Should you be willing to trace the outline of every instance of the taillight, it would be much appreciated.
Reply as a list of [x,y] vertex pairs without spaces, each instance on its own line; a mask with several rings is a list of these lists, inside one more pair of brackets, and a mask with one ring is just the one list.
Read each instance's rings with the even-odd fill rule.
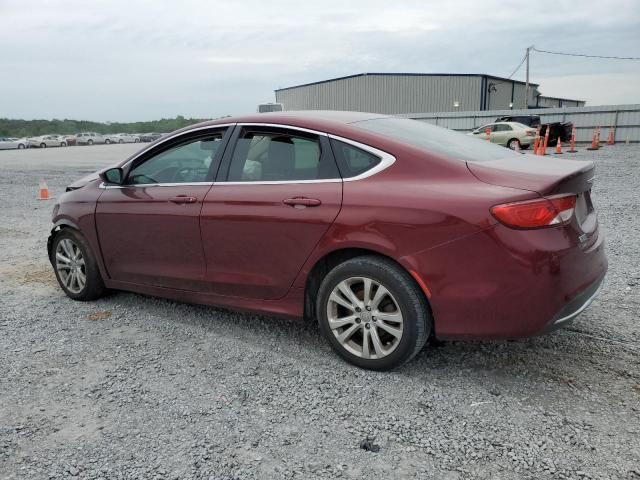
[[576,195],[567,196],[544,198],[498,205],[491,208],[491,212],[495,218],[508,227],[520,229],[530,229],[550,227],[566,224],[570,221],[573,215],[576,203]]
[[536,133],[532,130],[527,130],[526,133],[527,136],[534,136],[534,133]]

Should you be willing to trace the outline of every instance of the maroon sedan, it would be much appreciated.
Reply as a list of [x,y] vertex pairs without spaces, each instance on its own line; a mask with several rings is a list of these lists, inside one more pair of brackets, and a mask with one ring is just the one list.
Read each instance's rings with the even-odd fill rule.
[[285,112],[226,119],[190,126],[160,139],[118,165],[70,185],[55,207],[48,252],[60,285],[69,297],[78,300],[95,300],[108,289],[126,290],[184,301],[315,320],[336,353],[360,367],[383,370],[400,365],[412,358],[431,336],[441,339],[492,339],[525,337],[547,332],[568,323],[594,300],[608,266],[591,194],[595,166],[590,162],[531,157],[418,121],[371,114],[347,112]]

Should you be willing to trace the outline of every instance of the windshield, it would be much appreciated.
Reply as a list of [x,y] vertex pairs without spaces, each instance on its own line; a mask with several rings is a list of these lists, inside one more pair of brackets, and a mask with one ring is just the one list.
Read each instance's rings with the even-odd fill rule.
[[361,121],[352,123],[352,125],[419,148],[427,152],[465,161],[479,162],[502,159],[511,155],[518,155],[511,150],[488,142],[482,138],[475,137],[417,120],[388,117]]

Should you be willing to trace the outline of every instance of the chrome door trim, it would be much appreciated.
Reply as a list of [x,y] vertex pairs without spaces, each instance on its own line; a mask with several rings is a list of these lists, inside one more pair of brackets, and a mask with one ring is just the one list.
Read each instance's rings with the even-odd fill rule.
[[379,157],[382,160],[376,166],[354,177],[344,178],[343,181],[348,182],[361,180],[374,175],[388,168],[396,162],[396,157],[386,152],[371,146],[346,138],[331,134],[328,134],[329,138],[349,144],[374,155]]

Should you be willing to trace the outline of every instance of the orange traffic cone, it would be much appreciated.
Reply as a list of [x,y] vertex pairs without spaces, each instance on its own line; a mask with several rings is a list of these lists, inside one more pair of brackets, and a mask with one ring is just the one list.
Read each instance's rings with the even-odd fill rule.
[[542,156],[547,155],[547,151],[549,140],[550,130],[549,125],[547,125],[545,134],[544,139],[544,140],[540,142],[539,150],[538,155]]
[[52,198],[54,198],[49,195],[49,190],[47,184],[45,180],[41,180],[39,184],[39,193],[38,200],[48,200]]
[[555,152],[556,155],[561,154],[563,154],[561,145],[561,141],[560,137],[558,137]]
[[538,151],[540,139],[540,126],[538,126],[535,133],[534,143],[533,150],[533,154],[536,155]]
[[569,153],[576,153],[577,151],[575,148],[575,126],[573,126],[572,129],[570,142],[570,146],[569,150],[566,151]]
[[608,140],[607,140],[606,144],[609,145],[614,145],[615,143],[615,130],[613,126],[611,126],[609,130]]
[[586,149],[588,150],[598,150],[599,148],[599,135],[598,128],[596,128],[593,133],[591,146]]
[[490,141],[490,137],[491,129],[489,128],[485,128],[485,133],[487,142],[488,141]]

